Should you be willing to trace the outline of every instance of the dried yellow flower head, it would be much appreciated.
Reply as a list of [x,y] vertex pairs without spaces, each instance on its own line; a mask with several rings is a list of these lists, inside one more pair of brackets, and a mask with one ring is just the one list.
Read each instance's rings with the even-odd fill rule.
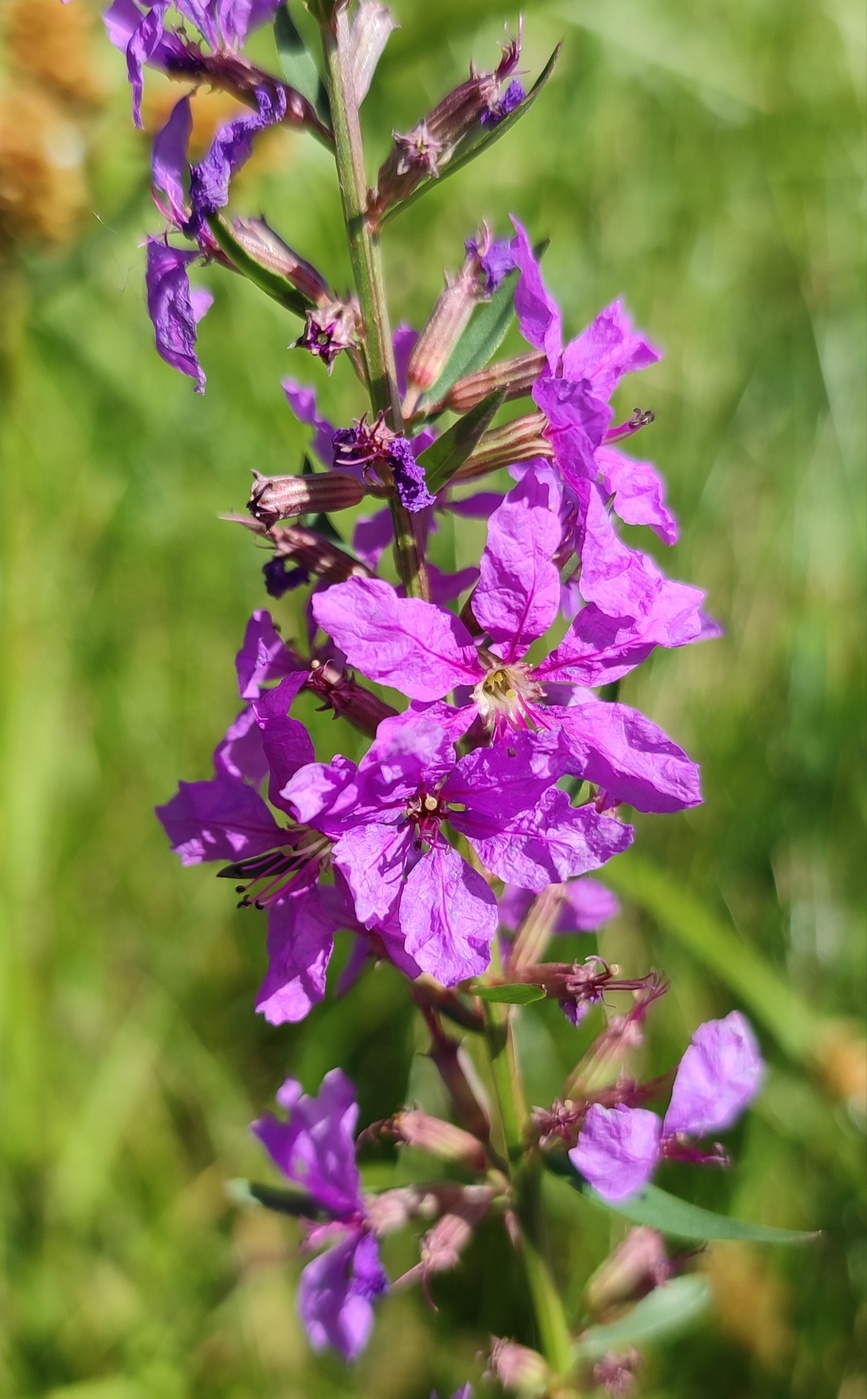
[[48,95],[35,88],[13,85],[0,94],[0,245],[18,242],[36,242],[53,245],[63,244],[74,236],[86,203],[86,184],[83,171],[84,141],[79,128]]
[[101,103],[105,95],[104,86],[93,60],[94,23],[92,10],[81,4],[62,5],[53,0],[7,0],[4,6],[3,29],[7,59],[10,67],[74,106],[94,107]]

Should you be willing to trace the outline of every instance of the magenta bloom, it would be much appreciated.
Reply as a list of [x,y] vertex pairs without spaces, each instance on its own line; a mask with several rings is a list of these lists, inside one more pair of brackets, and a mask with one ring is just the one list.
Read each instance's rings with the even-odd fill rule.
[[620,300],[605,309],[583,333],[564,347],[561,312],[548,292],[525,228],[513,218],[516,234],[511,250],[521,273],[514,301],[524,339],[547,356],[548,372],[539,377],[533,389],[533,399],[547,417],[556,461],[567,481],[574,486],[585,480],[602,481],[619,517],[628,523],[650,525],[667,544],[677,542],[677,522],[665,504],[664,484],[652,465],[626,457],[614,445],[652,420],[652,414],[638,414],[627,423],[611,428],[613,413],[609,400],[624,376],[660,360],[660,353],[635,331]]
[[576,1147],[568,1153],[571,1161],[599,1194],[610,1200],[624,1199],[647,1185],[662,1157],[721,1162],[724,1158],[719,1151],[703,1154],[685,1144],[683,1140],[729,1129],[757,1094],[764,1078],[764,1064],[750,1025],[740,1012],[735,1011],[722,1020],[707,1022],[698,1028],[678,1067],[669,1108],[663,1120],[650,1110],[621,1106],[608,1109],[595,1104],[589,1108]]
[[[469,700],[456,715],[439,705],[436,715],[459,735],[479,717],[498,740],[512,742],[514,735],[530,728],[560,737],[560,773],[573,773],[602,787],[609,803],[625,801],[644,811],[672,811],[701,802],[698,768],[654,723],[626,705],[603,703],[587,696],[584,687],[619,678],[639,663],[678,620],[665,611],[618,624],[595,609],[583,610],[559,648],[535,666],[525,659],[530,647],[549,629],[559,612],[560,579],[552,558],[560,542],[560,520],[548,506],[546,488],[529,472],[491,517],[479,583],[472,596],[473,614],[487,633],[488,643],[478,647],[463,623],[450,612],[420,600],[402,598],[383,580],[354,578],[316,597],[312,606],[317,622],[333,637],[351,663],[373,679],[399,689],[411,699],[429,703],[443,699],[455,688],[470,687]],[[574,704],[551,704],[552,697],[570,697],[576,686]]]
[[282,1173],[309,1193],[311,1204],[330,1217],[325,1225],[308,1224],[308,1246],[329,1245],[324,1253],[307,1265],[301,1275],[298,1306],[312,1346],[318,1352],[333,1346],[346,1360],[353,1361],[365,1350],[373,1327],[375,1300],[388,1289],[388,1281],[381,1263],[378,1244],[368,1224],[355,1153],[355,1133],[358,1111],[353,1083],[338,1069],[326,1074],[317,1099],[303,1094],[300,1083],[290,1077],[277,1093],[278,1102],[290,1115],[287,1123],[269,1114],[253,1124],[253,1129]]
[[300,769],[280,794],[299,821],[316,827],[334,841],[332,860],[349,884],[359,922],[370,927],[391,916],[403,934],[405,953],[448,987],[486,970],[497,922],[496,900],[487,882],[448,841],[447,826],[467,837],[486,868],[505,880],[539,891],[549,884],[599,867],[631,843],[632,830],[588,807],[573,809],[566,795],[553,787],[550,747],[520,734],[509,748],[478,749],[458,761],[447,731],[431,718],[409,714],[383,721],[374,744],[357,769],[345,758]]

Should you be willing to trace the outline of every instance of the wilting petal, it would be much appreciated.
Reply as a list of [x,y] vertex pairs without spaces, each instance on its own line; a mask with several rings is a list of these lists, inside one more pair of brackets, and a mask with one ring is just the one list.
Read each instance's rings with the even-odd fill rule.
[[473,597],[473,612],[507,661],[521,656],[537,638],[545,633],[558,614],[560,595],[559,571],[551,561],[561,543],[561,527],[557,517],[542,500],[542,487],[535,484],[532,476],[527,476],[506,498],[490,518],[487,543],[481,562],[481,578]]
[[237,117],[219,130],[205,159],[191,169],[190,193],[193,210],[191,226],[193,230],[228,203],[230,180],[252,155],[255,135],[281,121],[286,111],[286,94],[283,88],[270,89],[261,87],[256,90],[258,111]]
[[563,376],[570,379],[587,379],[591,381],[595,392],[607,401],[625,374],[646,368],[660,359],[662,354],[633,330],[631,319],[619,299],[601,312],[587,329],[567,346],[563,353]]
[[614,497],[614,510],[625,523],[650,526],[666,544],[673,545],[678,541],[679,533],[676,519],[665,503],[665,484],[652,463],[635,460],[613,448],[603,445],[597,451],[597,462],[606,491]]
[[272,901],[268,913],[268,945],[269,969],[256,999],[256,1009],[272,1024],[301,1021],[325,994],[327,970],[333,950],[334,933],[338,924],[332,888],[309,884]]
[[180,782],[177,796],[155,811],[168,834],[173,849],[185,866],[213,860],[234,862],[269,851],[280,844],[283,834],[265,802],[246,781],[221,776],[212,780],[193,783]]
[[674,1084],[670,1105],[664,1121],[665,1135],[683,1132],[697,1136],[728,1129],[758,1093],[764,1080],[765,1068],[757,1042],[748,1021],[740,1012],[734,1011],[722,1020],[707,1022],[699,1027],[681,1061]]
[[218,0],[219,27],[224,40],[230,47],[239,48],[243,45],[249,33],[261,26],[272,21],[281,0]]
[[552,882],[558,882],[599,868],[631,845],[633,829],[610,817],[600,816],[591,805],[573,809],[566,794],[551,787],[535,808],[503,820],[500,831],[486,830],[470,811],[454,817],[452,824],[467,834],[487,869],[509,882],[539,893]]
[[352,578],[315,596],[312,610],[319,625],[334,638],[352,664],[375,681],[392,686],[414,700],[435,700],[443,697],[458,684],[472,684],[481,677],[482,669],[467,629],[452,613],[416,598],[400,598],[389,583],[378,579]]
[[463,979],[484,973],[490,963],[490,946],[497,927],[496,898],[486,882],[451,846],[437,845],[420,859],[408,877],[400,902],[400,924],[406,940],[406,949],[422,969],[430,973],[446,986],[453,986]]
[[643,811],[662,812],[681,810],[702,803],[699,766],[655,724],[638,711],[622,704],[591,701],[568,708],[549,709],[546,714],[559,720],[564,738],[563,746],[565,771],[597,785],[609,796]]
[[515,308],[522,334],[527,342],[547,355],[551,372],[557,372],[562,345],[562,318],[557,303],[548,293],[526,229],[512,216],[516,235],[510,247],[521,274],[515,291]]
[[147,266],[146,277],[148,310],[154,327],[157,351],[168,364],[197,381],[197,392],[204,392],[206,376],[199,362],[196,351],[198,322],[213,301],[209,292],[201,291],[195,299],[191,293],[187,267],[200,256],[196,251],[173,248],[160,239],[148,238],[147,243]]
[[595,1104],[589,1108],[576,1147],[567,1153],[572,1163],[600,1195],[609,1200],[620,1200],[635,1193],[648,1183],[658,1162],[662,1123],[657,1115],[647,1110],[622,1107],[607,1109]]

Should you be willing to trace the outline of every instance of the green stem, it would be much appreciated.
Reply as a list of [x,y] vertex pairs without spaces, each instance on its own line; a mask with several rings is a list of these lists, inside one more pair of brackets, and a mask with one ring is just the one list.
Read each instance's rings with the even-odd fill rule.
[[[561,1300],[552,1271],[541,1189],[542,1168],[537,1149],[526,1146],[527,1109],[507,1006],[487,1002],[484,1007],[486,1037],[493,1081],[514,1190],[514,1206],[521,1233],[523,1263],[535,1313],[541,1349],[553,1372],[560,1377],[567,1375],[571,1367],[572,1343]],[[565,1397],[570,1391],[559,1391]]]
[[[335,12],[333,33],[325,33],[323,43],[334,131],[336,161],[355,283],[362,315],[364,346],[371,403],[374,413],[383,411],[396,432],[403,428],[380,246],[366,218],[367,184],[359,111],[352,82],[348,7],[342,6]],[[429,598],[427,571],[418,546],[412,517],[395,494],[390,502],[394,525],[396,562],[408,595]]]

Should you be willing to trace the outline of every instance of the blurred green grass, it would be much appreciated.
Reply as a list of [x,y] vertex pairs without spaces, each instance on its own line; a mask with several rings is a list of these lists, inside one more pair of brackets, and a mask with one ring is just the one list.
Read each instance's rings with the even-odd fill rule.
[[[490,1330],[527,1337],[527,1304],[500,1239],[491,1231],[473,1245],[465,1271],[436,1285],[437,1314],[417,1294],[388,1301],[369,1354],[354,1372],[309,1356],[294,1313],[297,1235],[290,1223],[230,1207],[222,1182],[267,1171],[246,1129],[289,1069],[312,1086],[337,1061],[360,1080],[364,1115],[383,1116],[410,1094],[434,1092],[399,981],[384,969],[301,1027],[273,1031],[251,1013],[264,962],[261,919],[232,911],[227,890],[206,872],[177,869],[151,811],[183,778],[205,776],[212,747],[237,708],[232,663],[249,612],[265,600],[252,541],[216,518],[243,505],[250,471],[294,470],[306,440],[284,404],[279,378],[312,369],[285,348],[295,326],[245,284],[207,273],[218,298],[200,333],[209,389],[202,400],[154,355],[144,302],[140,237],[159,223],[148,197],[148,139],[131,133],[118,56],[99,51],[114,96],[89,133],[91,209],[79,240],[62,255],[25,250],[3,264],[3,865],[0,1026],[4,1110],[1,1158],[5,1266],[0,1317],[0,1393],[16,1399],[374,1395],[424,1399],[479,1372],[475,1355]],[[511,210],[551,243],[545,267],[572,333],[621,292],[667,356],[621,397],[622,409],[653,404],[658,420],[638,444],[665,469],[684,537],[665,567],[707,588],[725,640],[656,658],[628,683],[626,697],[669,729],[704,765],[706,806],[683,817],[641,820],[638,839],[659,897],[630,899],[602,949],[634,970],[656,962],[673,980],[653,1033],[649,1063],[667,1068],[700,1018],[748,1005],[774,1070],[764,1102],[736,1141],[739,1168],[728,1177],[671,1173],[667,1184],[708,1206],[827,1233],[814,1250],[775,1254],[721,1246],[708,1261],[720,1304],[707,1326],[649,1358],[645,1393],[683,1399],[699,1394],[854,1399],[864,1393],[867,1272],[858,1043],[846,1029],[799,1054],[748,1003],[767,994],[739,965],[739,947],[788,984],[816,1019],[852,1022],[864,1013],[864,551],[863,13],[852,1],[691,5],[680,0],[534,0],[526,15],[526,66],[535,72],[561,37],[563,58],[543,100],[491,154],[413,208],[389,232],[386,255],[396,314],[419,323],[480,216],[502,229]],[[398,0],[400,22],[365,110],[373,158],[476,59],[487,64],[513,10],[496,0]],[[262,209],[298,249],[344,284],[348,275],[327,157],[318,146],[282,136],[237,188],[238,211]],[[555,1187],[563,1275],[577,1309],[582,1283],[612,1237],[608,1221]],[[523,1040],[533,1094],[550,1097],[576,1040],[548,1007],[524,1015]],[[361,411],[350,375],[316,383],[335,415]],[[355,737],[318,718],[322,752],[354,751]],[[707,920],[722,928],[733,971],[711,954]],[[411,1263],[411,1246],[397,1241],[388,1262],[394,1273]]]

